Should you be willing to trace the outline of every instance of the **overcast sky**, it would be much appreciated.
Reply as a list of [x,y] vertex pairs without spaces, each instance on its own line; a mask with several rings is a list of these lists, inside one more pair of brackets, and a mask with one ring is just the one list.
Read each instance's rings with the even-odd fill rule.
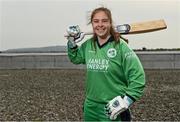
[[63,37],[66,32],[66,28],[70,25],[79,25],[82,31],[91,31],[91,25],[87,25],[88,20],[87,20],[89,11],[90,11],[97,7],[104,6],[109,8],[112,12],[114,23],[115,24],[131,23],[145,21],[160,19],[164,19],[168,27],[166,30],[143,34],[124,36],[129,39],[129,45],[135,49],[144,47],[149,48],[180,48],[180,0],[0,0],[0,50],[3,50],[15,48],[38,47],[50,46],[61,45],[66,45],[66,38]]

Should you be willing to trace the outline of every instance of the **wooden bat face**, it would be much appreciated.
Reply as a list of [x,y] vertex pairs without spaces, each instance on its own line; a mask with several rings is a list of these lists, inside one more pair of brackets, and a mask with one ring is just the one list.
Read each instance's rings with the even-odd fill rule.
[[130,24],[130,28],[131,26],[129,33],[127,34],[136,34],[150,32],[160,30],[168,28],[167,27],[167,26],[164,20],[156,20],[152,21],[142,22]]

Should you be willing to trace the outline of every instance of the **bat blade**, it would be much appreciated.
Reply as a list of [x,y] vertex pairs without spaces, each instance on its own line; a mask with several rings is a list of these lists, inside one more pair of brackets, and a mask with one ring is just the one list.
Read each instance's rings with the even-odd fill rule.
[[144,22],[134,23],[130,24],[130,28],[131,27],[129,32],[126,34],[138,34],[143,33],[156,31],[164,29],[168,28],[167,27],[167,26],[164,20],[162,19],[160,20],[148,21]]

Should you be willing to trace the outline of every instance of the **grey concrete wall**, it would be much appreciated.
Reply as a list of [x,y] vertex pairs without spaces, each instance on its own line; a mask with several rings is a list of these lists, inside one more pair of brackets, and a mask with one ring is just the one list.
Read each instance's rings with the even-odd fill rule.
[[161,51],[157,52],[136,52],[142,63],[145,69],[180,69],[180,51],[164,51],[160,52]]
[[85,67],[82,65],[75,65],[71,63],[67,56],[67,54],[59,53],[36,53],[32,54],[28,53],[24,54],[17,53],[15,54],[0,54],[0,69],[57,69],[61,68],[68,69],[81,69]]
[[[86,67],[83,65],[75,65],[70,62],[68,58],[66,53],[23,53],[25,54],[19,53],[12,54],[8,53],[1,53],[0,56],[0,69],[61,69],[59,68],[68,69],[82,69]],[[180,52],[174,52],[176,51],[170,52],[164,51],[166,52],[136,52],[136,53],[140,59],[145,69],[180,69]]]

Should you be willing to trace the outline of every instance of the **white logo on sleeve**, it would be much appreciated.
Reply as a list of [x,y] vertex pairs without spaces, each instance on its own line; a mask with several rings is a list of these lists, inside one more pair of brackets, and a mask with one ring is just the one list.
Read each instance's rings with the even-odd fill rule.
[[108,48],[107,55],[109,58],[114,58],[117,54],[117,52],[115,48],[110,48],[109,50]]

